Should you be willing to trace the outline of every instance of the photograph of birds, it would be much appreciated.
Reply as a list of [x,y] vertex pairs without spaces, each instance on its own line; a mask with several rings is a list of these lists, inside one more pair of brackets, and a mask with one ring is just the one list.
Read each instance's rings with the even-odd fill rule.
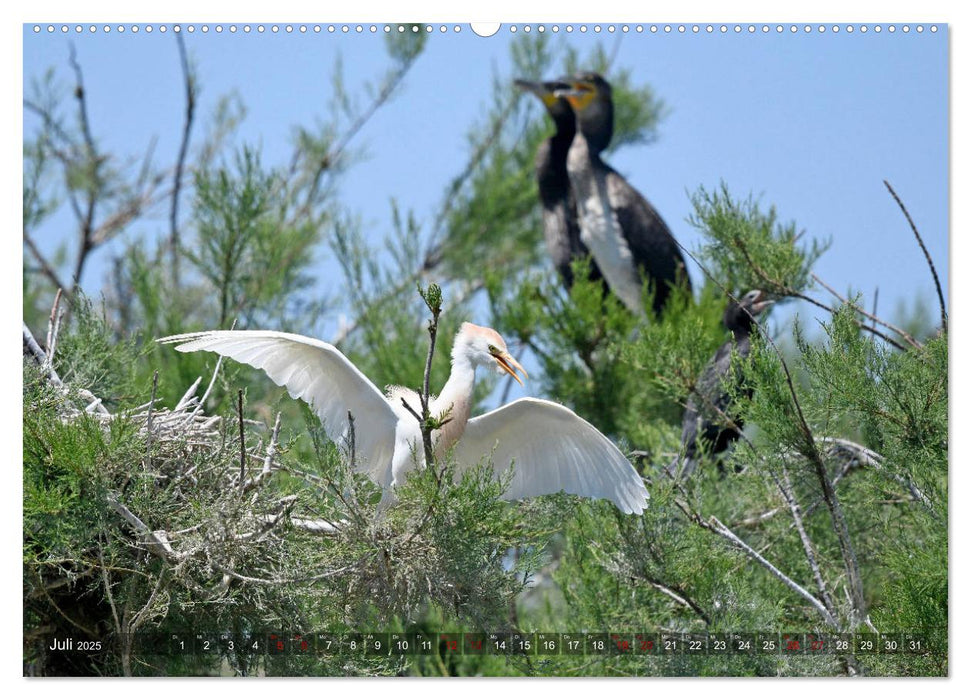
[[[723,316],[723,323],[733,336],[721,345],[696,382],[695,390],[688,397],[682,423],[681,452],[669,465],[667,471],[673,477],[687,478],[696,470],[700,454],[706,449],[714,456],[723,453],[740,436],[743,420],[731,411],[731,392],[727,382],[743,387],[743,377],[732,373],[732,350],[743,360],[751,353],[751,335],[756,317],[775,303],[760,290],[751,290],[738,301],[729,301]],[[726,416],[732,420],[729,425]]]
[[[464,322],[453,342],[451,375],[438,396],[429,402],[431,415],[447,414],[450,420],[432,435],[438,458],[452,448],[459,472],[489,459],[497,475],[514,465],[514,474],[503,498],[513,500],[559,492],[609,500],[626,514],[641,514],[650,498],[641,478],[621,451],[596,428],[559,403],[525,397],[480,416],[470,417],[476,368],[483,367],[512,376],[521,384],[525,370],[509,353],[501,336],[492,329]],[[273,331],[217,330],[164,337],[158,342],[175,344],[178,352],[210,351],[263,370],[275,384],[286,387],[290,395],[309,404],[319,417],[329,437],[339,443],[349,431],[348,411],[354,416],[357,468],[382,488],[384,505],[394,502],[394,489],[417,464],[413,455],[420,455],[421,432],[417,419],[402,405],[402,398],[413,407],[420,406],[417,393],[404,387],[390,386],[386,396],[333,345],[307,337]]]
[[[664,221],[651,204],[616,171],[603,161],[601,154],[610,144],[614,126],[614,108],[610,83],[597,73],[580,73],[572,78],[558,81],[566,86],[556,88],[553,95],[567,101],[575,116],[575,132],[566,155],[566,167],[576,211],[580,242],[590,252],[598,270],[613,293],[634,313],[643,314],[643,284],[646,279],[652,285],[654,293],[652,310],[657,315],[664,307],[674,285],[683,285],[690,293],[691,285],[678,244]],[[557,138],[563,139],[561,123],[564,118],[555,118],[557,125]]]

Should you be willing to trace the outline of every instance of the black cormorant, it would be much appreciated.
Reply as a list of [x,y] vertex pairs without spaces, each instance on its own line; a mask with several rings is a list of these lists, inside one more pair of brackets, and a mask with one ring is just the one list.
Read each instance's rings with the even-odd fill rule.
[[569,82],[569,89],[557,90],[556,94],[568,100],[576,116],[577,130],[568,153],[567,168],[577,206],[581,242],[590,250],[593,258],[612,291],[634,313],[643,313],[642,283],[645,275],[654,288],[653,310],[656,314],[663,308],[674,285],[683,284],[690,291],[691,286],[678,245],[664,221],[651,205],[625,179],[602,160],[600,154],[610,144],[614,123],[614,111],[610,84],[597,73],[582,73],[561,82]]
[[[573,282],[572,260],[588,256],[589,252],[581,241],[575,202],[567,169],[567,155],[576,131],[576,122],[574,114],[567,100],[554,94],[557,90],[570,90],[570,84],[557,81],[537,82],[516,79],[516,85],[538,97],[556,126],[556,133],[539,144],[536,155],[536,174],[543,213],[543,230],[548,250],[555,266],[569,290]],[[590,279],[603,278],[592,259]]]
[[[694,471],[702,450],[716,455],[726,450],[740,435],[739,430],[743,424],[742,419],[731,411],[731,395],[726,383],[735,382],[737,386],[744,380],[740,375],[729,378],[733,346],[741,358],[747,357],[751,349],[751,333],[755,317],[774,303],[760,290],[749,291],[738,303],[731,301],[724,312],[723,322],[734,337],[721,345],[698,379],[687,401],[682,423],[681,453],[667,468],[670,475],[686,479]],[[751,388],[744,392],[751,397]],[[727,416],[734,425],[727,425]],[[719,470],[724,469],[719,460]]]

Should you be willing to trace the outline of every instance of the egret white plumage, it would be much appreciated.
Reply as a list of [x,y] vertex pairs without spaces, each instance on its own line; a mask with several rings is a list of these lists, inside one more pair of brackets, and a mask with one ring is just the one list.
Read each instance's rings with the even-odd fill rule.
[[[514,474],[503,497],[510,500],[561,492],[612,501],[623,513],[641,514],[649,497],[643,481],[625,456],[606,436],[565,406],[539,399],[524,398],[470,419],[476,367],[482,366],[510,374],[522,385],[519,373],[528,377],[523,367],[510,355],[501,336],[493,329],[463,323],[452,348],[452,371],[439,396],[429,400],[433,417],[448,412],[449,421],[431,435],[438,458],[452,448],[458,473],[489,458],[497,476],[514,464]],[[272,331],[208,331],[165,337],[158,342],[177,343],[176,351],[211,351],[262,370],[278,385],[285,386],[292,397],[306,401],[318,415],[330,439],[341,441],[349,431],[348,411],[355,417],[356,467],[383,489],[385,502],[393,500],[394,486],[402,483],[408,471],[422,464],[420,425],[402,404],[402,397],[416,410],[420,405],[418,394],[404,387],[390,386],[386,396],[335,347],[325,342],[298,335]]]

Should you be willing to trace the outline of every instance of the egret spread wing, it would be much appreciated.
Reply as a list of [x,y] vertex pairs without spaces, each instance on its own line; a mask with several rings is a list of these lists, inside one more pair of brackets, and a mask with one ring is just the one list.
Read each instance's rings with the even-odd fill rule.
[[648,493],[641,478],[619,449],[593,426],[562,405],[538,399],[524,398],[470,420],[463,435],[455,446],[454,454],[460,467],[473,465],[490,456],[497,476],[514,463],[514,474],[504,498],[515,499],[554,493],[561,491],[581,496],[608,499],[625,513],[640,514],[647,505]]
[[210,331],[179,335],[163,338],[158,342],[179,343],[175,350],[183,352],[210,351],[263,370],[276,384],[286,387],[290,395],[309,404],[319,417],[329,437],[337,443],[346,436],[349,428],[348,411],[352,413],[356,423],[355,444],[357,468],[383,487],[390,485],[397,417],[378,388],[336,348],[328,343],[299,335],[270,331]]

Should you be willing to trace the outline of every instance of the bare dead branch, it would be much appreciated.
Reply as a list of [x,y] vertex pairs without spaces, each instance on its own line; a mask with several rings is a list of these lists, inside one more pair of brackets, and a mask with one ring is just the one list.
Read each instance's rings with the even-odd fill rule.
[[61,318],[63,314],[59,312],[60,301],[62,296],[62,290],[58,289],[53,303],[49,321],[47,341],[47,354],[46,365],[49,367],[53,365],[53,360],[56,349],[57,338],[59,331]]
[[112,586],[109,577],[109,571],[104,561],[103,548],[99,537],[98,548],[98,555],[102,578],[103,583],[111,612],[115,630],[118,635],[122,635],[123,631],[120,619],[119,618],[117,608],[112,591]]
[[813,544],[804,526],[801,510],[798,502],[794,495],[788,471],[783,464],[781,474],[781,480],[777,478],[777,484],[790,510],[794,525],[799,535],[807,562],[811,570],[822,602],[833,617],[836,618],[836,610],[821,573]]
[[201,381],[202,377],[200,375],[196,380],[183,395],[173,410],[177,411],[182,410],[187,407],[194,398],[194,395]]
[[214,386],[223,358],[220,354],[217,358],[216,365],[207,388],[193,412],[185,419],[185,424],[187,425],[194,421],[204,406]]
[[143,624],[153,604],[162,588],[162,584],[167,578],[169,569],[163,569],[156,580],[156,584],[148,598],[143,606],[130,622],[128,626],[128,634],[131,635]]
[[72,295],[79,285],[87,257],[95,245],[92,237],[93,225],[99,190],[98,184],[100,163],[96,145],[92,134],[89,120],[82,71],[77,59],[75,48],[72,42],[70,49],[69,62],[75,74],[76,84],[74,93],[78,103],[79,119],[86,150],[86,158],[91,168],[90,176],[94,179],[87,188],[87,197],[84,211],[79,221],[80,227],[80,243],[72,281]]
[[170,230],[169,243],[174,287],[179,288],[179,257],[180,237],[178,223],[179,196],[181,191],[183,174],[194,117],[197,85],[189,64],[182,33],[175,33],[180,59],[185,89],[186,107],[181,141],[173,179],[170,214]]
[[356,471],[356,441],[355,424],[353,414],[349,409],[347,413],[348,419],[349,459],[349,464],[352,471]]
[[148,406],[146,424],[146,430],[149,436],[151,435],[153,427],[152,422],[152,413],[156,397],[157,391],[159,372],[155,370],[153,377],[152,389],[150,401]]
[[[910,345],[915,348],[920,348],[924,346],[910,334],[903,329],[871,314],[858,305],[851,302],[845,297],[840,294],[832,287],[826,283],[814,273],[811,273],[812,278],[843,304],[848,306],[858,313],[875,323],[882,325],[897,334],[902,338]],[[862,329],[869,330],[867,326],[858,324]]]
[[636,580],[642,580],[680,605],[691,610],[701,618],[707,626],[711,624],[711,620],[708,614],[684,591],[679,587],[664,583],[652,577],[638,574],[630,574]]
[[714,516],[710,516],[707,522],[698,520],[700,524],[730,542],[753,560],[765,568],[791,590],[808,602],[820,615],[828,625],[835,629],[839,628],[838,623],[821,601],[781,571],[745,542]]
[[244,428],[243,399],[243,391],[238,389],[237,405],[239,429],[240,451],[240,469],[239,482],[240,494],[243,495],[245,483],[246,465],[245,433]]
[[112,509],[134,528],[139,535],[144,538],[144,542],[154,554],[169,562],[176,563],[184,559],[185,555],[173,549],[164,531],[153,531],[113,495],[108,495],[107,500]]
[[268,445],[262,471],[263,474],[267,474],[271,471],[271,467],[275,454],[281,420],[281,413],[278,411],[275,421],[270,441]]
[[947,334],[947,315],[945,302],[941,284],[935,266],[914,222],[906,207],[902,201],[888,181],[884,180],[884,184],[898,205],[905,217],[924,255],[931,272],[934,281],[939,302],[941,317],[941,327],[943,332]]
[[401,402],[404,407],[410,414],[416,418],[416,420],[420,423],[422,419],[420,414],[413,408],[407,402],[404,397],[401,397]]
[[[38,263],[42,272],[57,290],[67,289],[60,280],[57,274],[41,252],[26,230],[23,231],[23,241],[32,255]],[[70,293],[66,293],[70,299]]]
[[939,517],[934,509],[931,501],[910,479],[886,469],[883,463],[885,459],[879,454],[863,446],[844,438],[826,437],[819,437],[819,442],[850,452],[853,458],[860,466],[872,468],[882,475],[894,481],[908,490],[914,500],[922,505],[935,518]]

